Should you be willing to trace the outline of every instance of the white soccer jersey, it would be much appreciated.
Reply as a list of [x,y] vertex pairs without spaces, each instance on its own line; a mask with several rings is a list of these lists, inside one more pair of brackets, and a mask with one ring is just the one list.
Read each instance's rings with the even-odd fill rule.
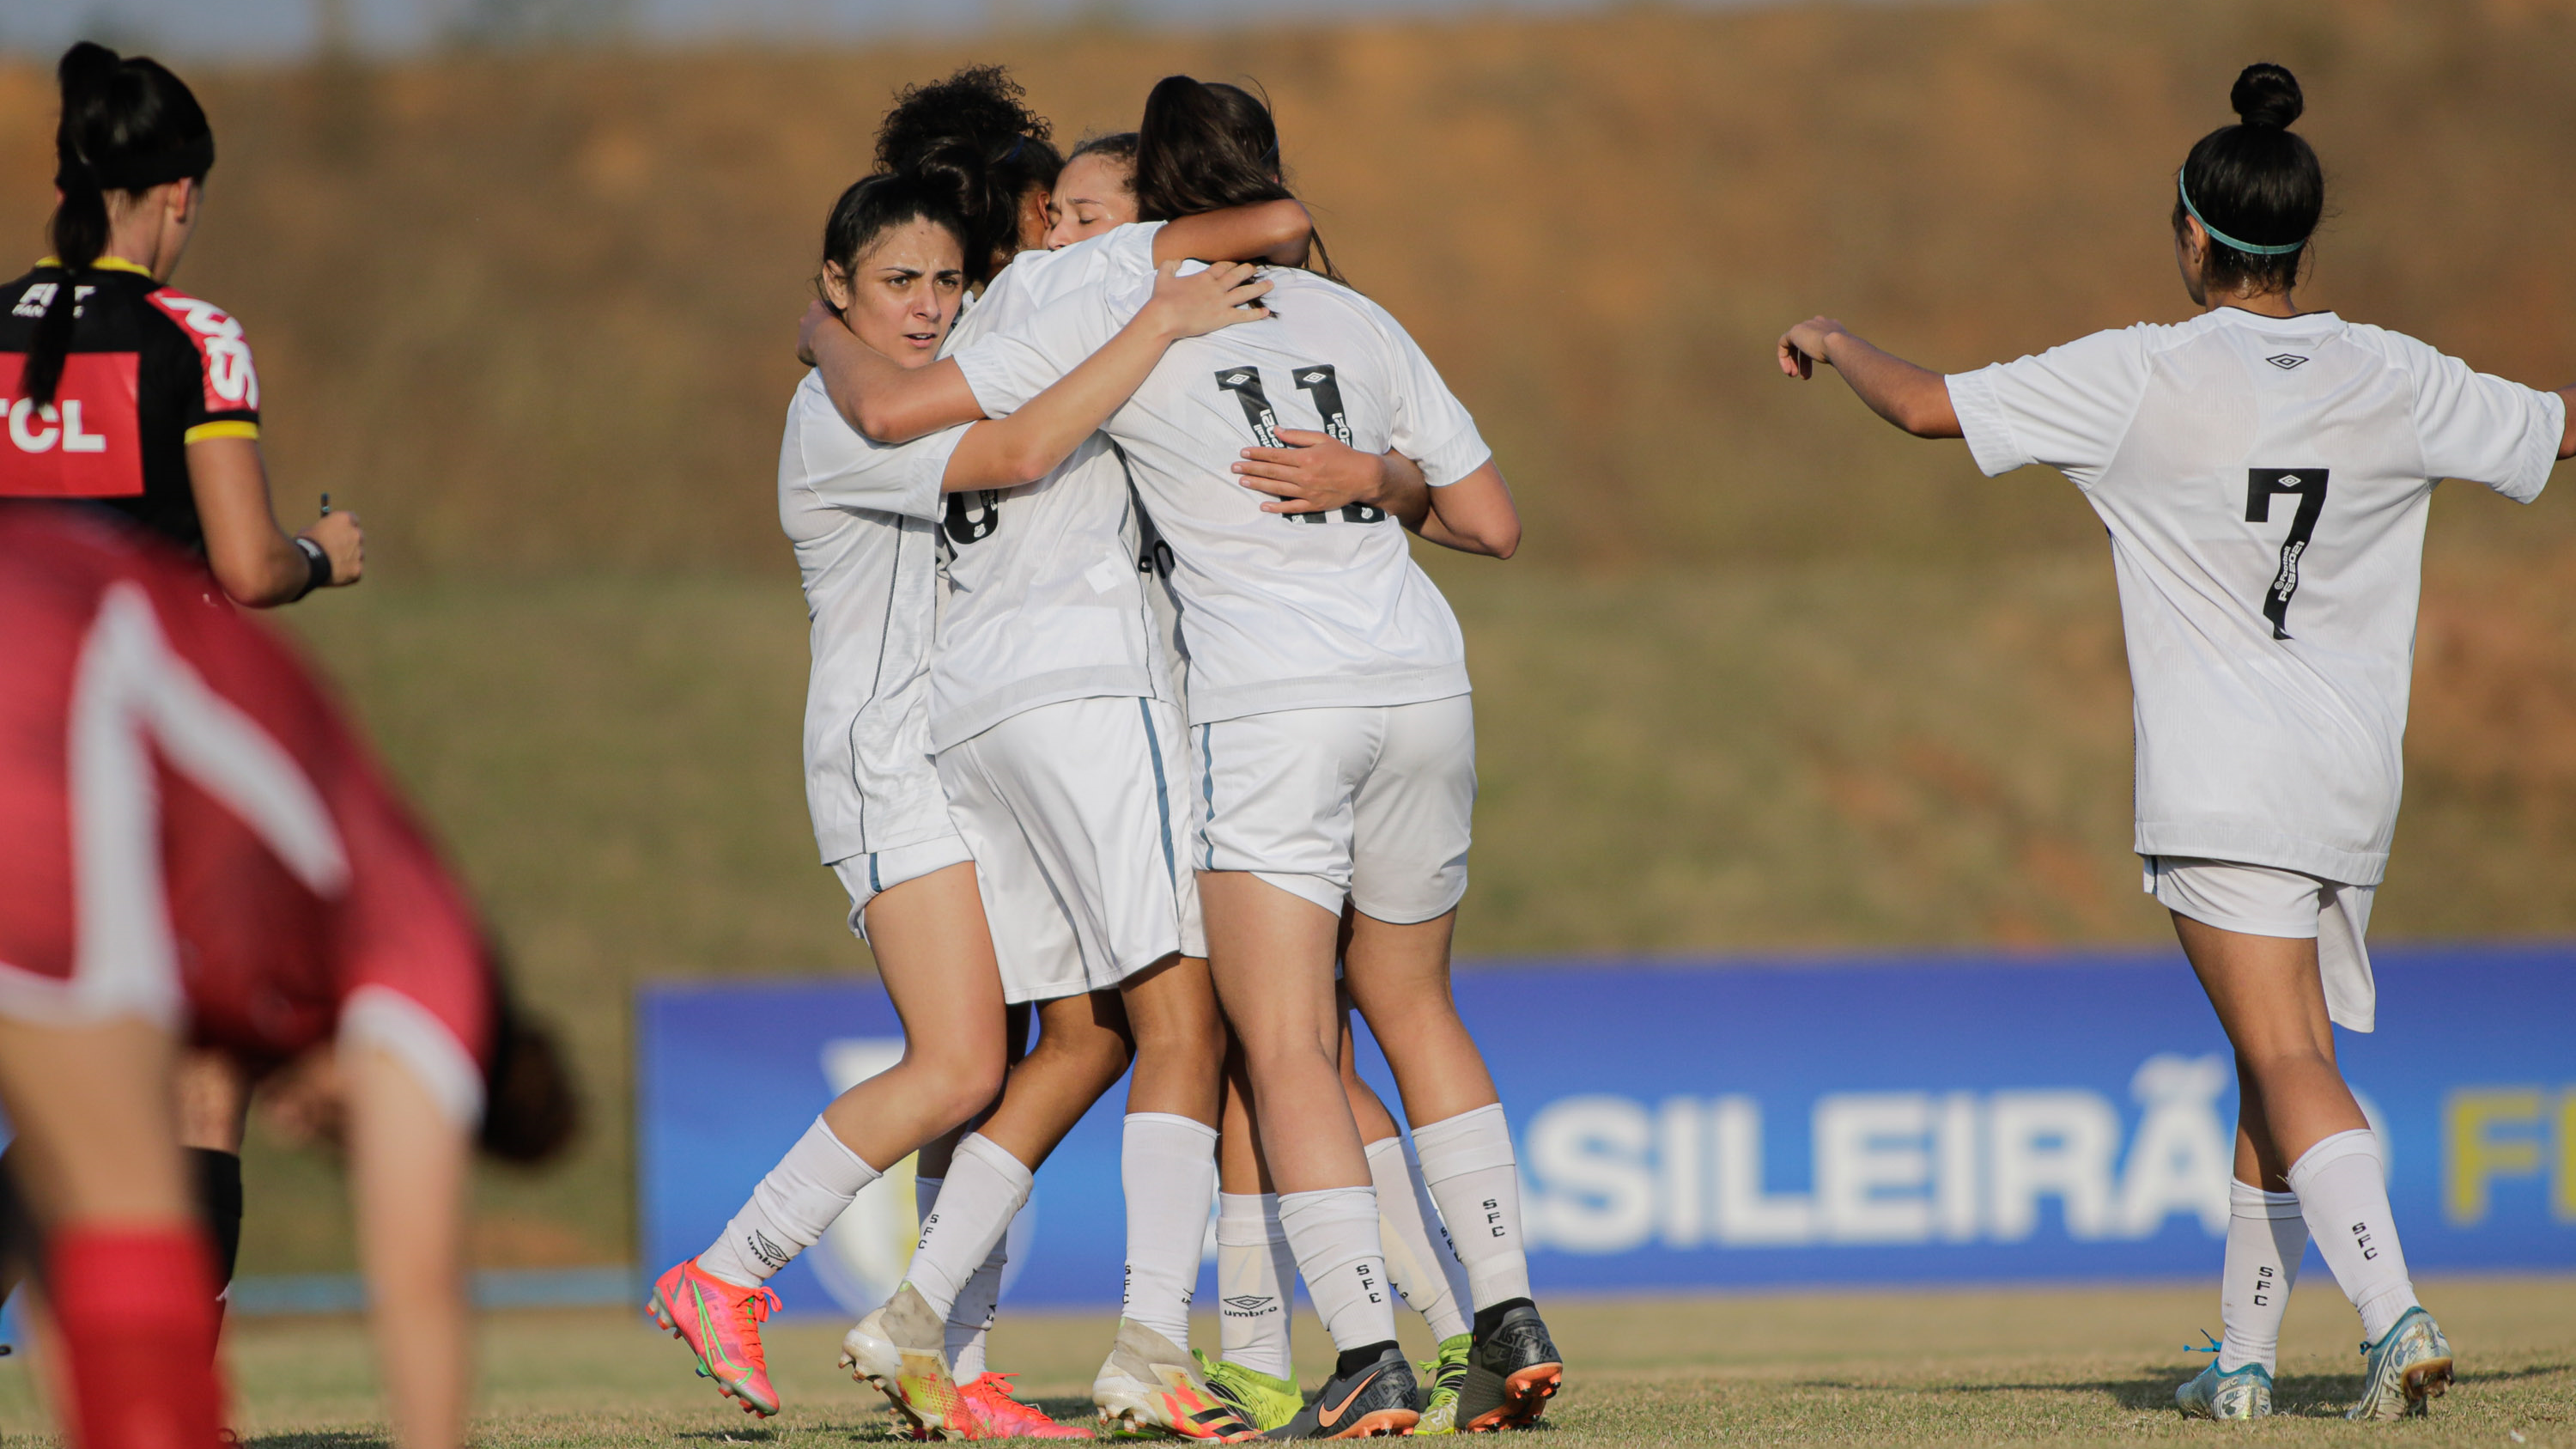
[[779,504],[782,526],[794,545],[809,611],[812,661],[803,745],[809,806],[823,862],[894,849],[956,833],[932,759],[929,732],[929,661],[938,604],[935,538],[946,465],[965,429],[959,426],[894,448],[872,443],[850,428],[831,403],[818,373],[808,373],[791,402],[779,460]]
[[2413,338],[2320,313],[2279,320],[2225,307],[2188,322],[2105,331],[2031,357],[1949,377],[1949,394],[1979,467],[1990,476],[2034,462],[2059,468],[2084,491],[2110,532],[2135,695],[2138,852],[2272,865],[2358,886],[2381,880],[2398,807],[2424,526],[2433,482],[2446,477],[2479,482],[2526,503],[2545,486],[2563,428],[2562,399],[2474,371]]
[[[1491,456],[1469,416],[1397,321],[1363,296],[1306,271],[1273,268],[1272,317],[1174,344],[1138,391],[1104,426],[1123,451],[1152,521],[1171,549],[1189,663],[1188,710],[1193,724],[1285,709],[1400,705],[1468,693],[1462,636],[1446,601],[1412,560],[1403,528],[1383,511],[1356,504],[1330,514],[1285,515],[1261,511],[1269,496],[1242,486],[1230,469],[1245,445],[1272,444],[1281,426],[1329,432],[1365,452],[1399,450],[1416,459],[1433,487],[1458,482]],[[1150,249],[1110,247],[1122,266],[1117,279],[1052,304],[1028,323],[960,350],[956,359],[986,413],[1000,416],[1022,405],[1104,343],[1151,298]]]
[[[1018,488],[949,495],[942,520],[948,584],[932,668],[931,736],[934,749],[944,750],[1023,710],[1087,696],[1163,697],[1152,623],[1138,566],[1138,526],[1125,467],[1105,438],[1094,435],[1043,480]],[[1024,252],[1002,271],[946,339],[946,351],[1030,320],[1051,302],[1101,285],[1119,270],[1113,248],[1140,248],[1149,272],[1156,223],[1123,227],[1061,250]]]

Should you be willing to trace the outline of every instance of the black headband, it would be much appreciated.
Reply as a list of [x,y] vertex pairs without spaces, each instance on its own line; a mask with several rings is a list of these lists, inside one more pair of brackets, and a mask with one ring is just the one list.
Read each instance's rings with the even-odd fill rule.
[[103,163],[90,162],[87,169],[100,190],[137,191],[187,178],[204,178],[214,163],[214,140],[209,132],[174,150],[146,156],[127,157]]

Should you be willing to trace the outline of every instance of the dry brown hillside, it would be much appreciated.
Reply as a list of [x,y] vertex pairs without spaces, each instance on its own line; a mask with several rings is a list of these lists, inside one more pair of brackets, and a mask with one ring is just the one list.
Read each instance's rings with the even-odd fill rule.
[[[2486,367],[2535,380],[2576,375],[2576,8],[2561,0],[2307,0],[2262,4],[2019,3],[1973,7],[1802,6],[1724,15],[1629,8],[1599,16],[1156,37],[1099,29],[859,51],[458,56],[379,68],[200,72],[223,144],[212,222],[183,280],[244,317],[263,363],[280,477],[367,508],[384,559],[410,568],[773,562],[782,556],[766,504],[780,403],[795,373],[785,347],[824,207],[859,170],[892,86],[976,58],[1010,63],[1064,135],[1131,124],[1146,85],[1168,71],[1258,78],[1277,100],[1289,159],[1352,277],[1409,322],[1484,419],[1532,513],[1532,560],[1597,567],[1837,556],[1986,560],[2091,537],[2086,512],[2063,490],[1977,480],[1959,449],[1926,450],[1862,425],[1835,388],[1792,389],[1770,372],[1768,340],[1796,315],[1829,309],[1936,365],[1964,365],[2185,306],[2166,259],[2170,172],[2193,137],[2226,119],[2226,85],[2246,59],[2279,58],[2302,75],[2341,214],[2320,247],[2313,301],[2420,333]],[[32,253],[48,197],[50,85],[25,65],[0,72],[0,236]],[[2480,509],[2449,536],[2509,526]],[[2510,523],[2570,536],[2554,518]]]

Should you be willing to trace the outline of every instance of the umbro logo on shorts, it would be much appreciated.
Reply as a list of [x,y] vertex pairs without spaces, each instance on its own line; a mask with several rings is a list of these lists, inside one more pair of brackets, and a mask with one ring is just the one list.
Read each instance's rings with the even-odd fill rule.
[[2292,370],[2304,364],[2310,358],[2294,354],[2283,353],[2270,356],[2264,360],[2285,371]]

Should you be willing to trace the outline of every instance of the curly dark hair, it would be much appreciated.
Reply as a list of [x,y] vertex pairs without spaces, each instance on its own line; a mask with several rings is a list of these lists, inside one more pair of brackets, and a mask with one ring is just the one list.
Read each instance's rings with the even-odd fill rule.
[[970,281],[982,281],[1019,250],[1018,221],[1029,191],[1050,189],[1064,161],[1052,140],[1052,125],[1027,107],[1024,89],[1003,66],[967,66],[942,80],[902,88],[879,129],[875,154],[880,173],[935,174],[949,179],[963,193],[963,242]]

